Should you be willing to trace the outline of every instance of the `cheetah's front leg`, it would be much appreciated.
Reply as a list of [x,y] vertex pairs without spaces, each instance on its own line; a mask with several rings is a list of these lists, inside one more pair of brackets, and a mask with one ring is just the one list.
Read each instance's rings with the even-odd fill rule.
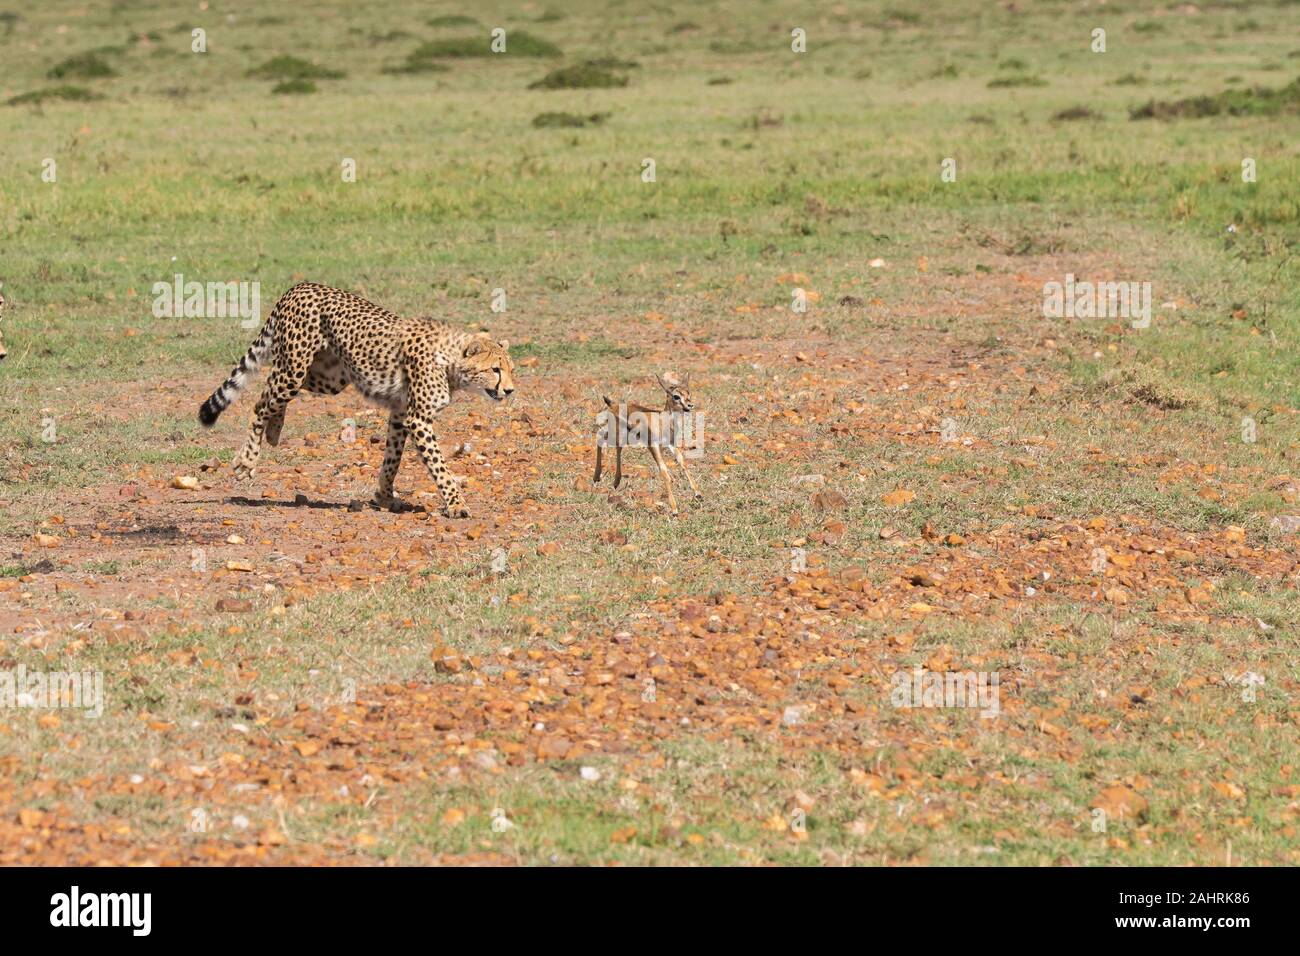
[[421,417],[408,415],[406,423],[406,430],[412,438],[423,461],[438,488],[443,500],[443,515],[452,518],[469,518],[469,512],[462,502],[457,485],[446,465],[430,422]]

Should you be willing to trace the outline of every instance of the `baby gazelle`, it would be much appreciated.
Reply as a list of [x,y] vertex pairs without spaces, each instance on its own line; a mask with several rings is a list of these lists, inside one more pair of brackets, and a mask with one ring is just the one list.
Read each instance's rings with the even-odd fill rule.
[[597,442],[594,482],[601,480],[603,445],[614,445],[616,461],[614,487],[618,487],[622,480],[621,457],[623,447],[647,447],[663,480],[672,514],[679,514],[664,453],[665,447],[672,453],[683,472],[696,498],[703,497],[687,468],[679,444],[686,436],[684,416],[692,412],[694,407],[689,390],[689,377],[680,381],[672,372],[654,376],[667,395],[664,409],[657,409],[633,403],[617,405],[607,397],[602,396],[609,411]]

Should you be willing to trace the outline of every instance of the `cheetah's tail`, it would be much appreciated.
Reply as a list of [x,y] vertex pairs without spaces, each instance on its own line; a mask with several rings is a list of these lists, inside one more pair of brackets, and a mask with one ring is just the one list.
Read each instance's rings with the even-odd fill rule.
[[199,412],[199,420],[204,427],[212,427],[220,415],[234,400],[245,387],[250,374],[258,369],[269,351],[278,310],[273,310],[264,324],[258,336],[231,374],[201,406]]

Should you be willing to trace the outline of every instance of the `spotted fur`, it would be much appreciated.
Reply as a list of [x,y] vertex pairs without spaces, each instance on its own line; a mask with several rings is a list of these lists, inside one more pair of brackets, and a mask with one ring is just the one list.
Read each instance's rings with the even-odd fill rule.
[[382,506],[394,506],[393,485],[409,435],[443,497],[443,513],[451,517],[469,517],[455,482],[444,461],[433,429],[434,419],[458,390],[477,392],[499,401],[513,392],[512,366],[505,341],[495,341],[486,333],[466,333],[428,317],[402,318],[351,293],[312,283],[302,283],[289,290],[276,303],[259,335],[225,382],[200,406],[199,421],[210,428],[247,383],[251,373],[264,363],[271,365],[264,389],[256,404],[248,436],[234,463],[235,478],[245,480],[254,476],[264,439],[273,446],[278,444],[287,404],[303,389],[316,394],[336,394],[352,384],[369,400],[389,411],[387,444],[375,501]]

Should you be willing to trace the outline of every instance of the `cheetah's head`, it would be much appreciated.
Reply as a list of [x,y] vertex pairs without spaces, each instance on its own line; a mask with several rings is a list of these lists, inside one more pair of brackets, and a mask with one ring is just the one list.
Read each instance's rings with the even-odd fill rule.
[[471,388],[480,389],[487,397],[500,401],[514,392],[513,373],[513,364],[508,353],[508,341],[494,341],[488,333],[478,333],[467,343],[457,364],[463,384]]

